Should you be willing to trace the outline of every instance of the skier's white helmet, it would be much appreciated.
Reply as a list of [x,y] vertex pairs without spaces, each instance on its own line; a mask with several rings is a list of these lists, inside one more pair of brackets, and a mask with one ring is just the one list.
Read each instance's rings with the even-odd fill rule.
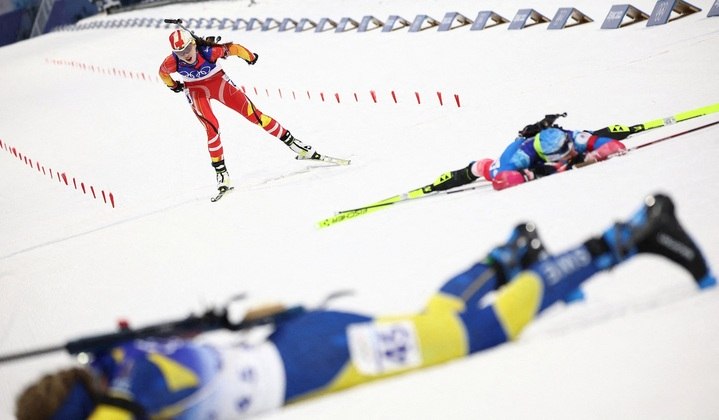
[[173,51],[176,55],[181,55],[187,52],[195,42],[193,37],[188,31],[181,29],[177,29],[172,32],[169,38],[170,44]]

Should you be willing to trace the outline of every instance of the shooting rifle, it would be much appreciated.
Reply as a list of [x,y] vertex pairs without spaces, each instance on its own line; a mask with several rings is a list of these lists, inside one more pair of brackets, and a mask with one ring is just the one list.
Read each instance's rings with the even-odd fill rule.
[[182,19],[164,19],[163,22],[170,24],[174,24],[190,33],[195,40],[198,46],[205,45],[209,45],[218,46],[222,36],[212,36],[205,38],[203,38],[197,35],[191,30],[184,25]]
[[115,332],[84,337],[59,345],[43,347],[32,350],[4,355],[0,355],[0,364],[8,362],[61,351],[74,355],[85,353],[93,354],[109,350],[129,341],[145,339],[167,338],[177,336],[188,336],[210,331],[223,329],[231,331],[247,330],[259,326],[273,324],[278,324],[306,312],[306,308],[302,306],[296,306],[286,307],[280,304],[275,304],[264,306],[249,310],[243,319],[238,322],[233,322],[228,315],[228,305],[223,307],[210,309],[200,315],[191,315],[181,320],[165,322],[136,329],[121,327]]
[[542,130],[546,128],[553,127],[559,127],[554,123],[558,118],[567,116],[566,112],[558,114],[548,114],[541,120],[533,124],[528,125],[518,132],[521,137],[528,138],[534,137],[537,134]]

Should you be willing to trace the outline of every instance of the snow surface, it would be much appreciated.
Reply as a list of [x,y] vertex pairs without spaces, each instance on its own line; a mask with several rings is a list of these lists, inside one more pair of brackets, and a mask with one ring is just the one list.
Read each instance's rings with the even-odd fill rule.
[[[646,194],[664,190],[676,200],[679,216],[703,248],[711,264],[719,266],[718,188],[719,126],[704,129],[614,160],[501,192],[482,190],[403,204],[319,231],[314,224],[337,211],[375,201],[429,183],[439,174],[484,157],[496,157],[519,129],[549,113],[567,111],[564,127],[595,129],[614,123],[631,124],[714,103],[718,101],[719,18],[706,18],[712,0],[691,1],[703,11],[655,28],[640,23],[617,30],[599,29],[613,2],[574,0],[571,4],[594,19],[593,23],[551,32],[544,24],[509,32],[506,25],[483,30],[360,32],[205,31],[243,44],[261,55],[254,68],[235,58],[222,64],[236,84],[244,86],[257,106],[324,153],[354,159],[350,167],[326,167],[295,161],[287,148],[221,105],[214,107],[222,125],[226,161],[237,189],[219,203],[209,203],[215,185],[202,130],[182,97],[167,90],[155,74],[167,51],[167,29],[127,28],[56,32],[0,48],[3,65],[0,138],[4,145],[0,153],[0,354],[25,350],[113,329],[120,318],[139,326],[189,315],[245,290],[254,304],[271,300],[311,304],[337,289],[353,289],[355,296],[337,301],[333,306],[375,314],[416,312],[443,281],[485,255],[520,220],[535,220],[550,251],[572,246],[632,213]],[[660,257],[642,256],[585,284],[586,302],[570,306],[558,305],[529,327],[519,341],[465,359],[291,406],[266,415],[267,419],[605,418],[710,419],[719,414],[719,290],[697,292],[688,274]],[[519,8],[534,8],[551,18],[564,1],[487,0],[483,1],[257,0],[253,7],[246,0],[170,6],[87,20],[135,17],[353,18],[428,15],[440,20],[445,12],[458,11],[473,19],[479,10],[492,10],[511,19]],[[14,397],[27,383],[72,361],[68,355],[56,354],[0,366],[0,418],[11,418]],[[717,114],[649,132],[626,142],[631,146],[717,120]],[[631,4],[650,14],[653,0],[637,0]],[[10,153],[12,147],[33,162],[34,167]]]

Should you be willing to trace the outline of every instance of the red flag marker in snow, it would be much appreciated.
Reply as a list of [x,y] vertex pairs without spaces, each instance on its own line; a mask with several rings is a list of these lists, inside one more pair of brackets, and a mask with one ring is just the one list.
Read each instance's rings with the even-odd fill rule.
[[340,98],[338,93],[335,93],[334,95],[337,102],[338,103],[340,103]]
[[443,103],[442,96],[441,92],[438,91],[437,94],[439,101],[440,105],[443,106]]
[[392,96],[394,102],[397,103],[397,99],[396,96],[395,91],[392,90],[391,92],[391,96]]
[[420,104],[421,103],[420,98],[420,96],[418,92],[415,92],[415,96],[418,104]]
[[377,103],[376,92],[374,90],[370,90],[370,93],[372,98],[375,103]]
[[458,94],[454,94],[454,96],[457,106],[460,107],[460,102]]
[[109,198],[112,206],[113,208],[115,207],[115,203],[113,194],[110,191],[109,196]]

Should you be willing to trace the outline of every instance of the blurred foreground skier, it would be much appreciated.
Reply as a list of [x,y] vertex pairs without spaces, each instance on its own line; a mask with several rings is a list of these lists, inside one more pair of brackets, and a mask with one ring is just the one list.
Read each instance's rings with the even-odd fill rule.
[[566,113],[546,115],[540,122],[528,125],[519,132],[519,136],[503,151],[498,160],[486,159],[471,162],[467,167],[443,174],[429,187],[427,192],[445,190],[470,183],[481,177],[492,182],[494,190],[500,190],[521,184],[535,179],[571,169],[573,165],[581,162],[590,163],[604,160],[611,156],[624,152],[626,148],[621,142],[613,138],[597,136],[588,131],[578,131],[566,130],[554,124],[557,118],[567,115]]
[[[547,254],[533,224],[524,222],[516,227],[505,244],[490,251],[487,257],[445,283],[418,315],[375,317],[331,310],[310,310],[277,323],[271,335],[259,345],[208,346],[181,339],[132,341],[104,354],[96,354],[91,365],[71,369],[47,376],[28,388],[17,400],[17,419],[92,419],[167,417],[179,419],[237,418],[383,377],[460,358],[517,338],[526,326],[543,311],[597,273],[614,267],[641,253],[661,255],[685,268],[700,289],[714,286],[716,281],[700,250],[676,218],[673,202],[666,195],[657,194],[647,197],[641,207],[625,222],[613,224],[600,235],[592,237],[575,247],[553,256]],[[492,301],[483,299],[491,291],[496,293]]]
[[[219,123],[210,105],[210,99],[216,100],[239,113],[249,121],[258,125],[268,133],[281,141],[297,154],[296,159],[320,159],[319,155],[312,146],[304,144],[296,138],[276,120],[260,111],[244,93],[238,89],[217,63],[220,58],[224,59],[230,56],[236,56],[246,61],[251,66],[257,62],[258,54],[251,52],[241,45],[233,43],[216,44],[213,37],[202,39],[183,29],[177,29],[171,33],[169,39],[172,53],[164,59],[159,71],[160,77],[173,92],[184,92],[196,116],[205,128],[207,136],[207,144],[212,164],[216,172],[218,190],[225,191],[232,185],[225,165]],[[181,81],[177,81],[170,76],[173,72],[179,74]]]

